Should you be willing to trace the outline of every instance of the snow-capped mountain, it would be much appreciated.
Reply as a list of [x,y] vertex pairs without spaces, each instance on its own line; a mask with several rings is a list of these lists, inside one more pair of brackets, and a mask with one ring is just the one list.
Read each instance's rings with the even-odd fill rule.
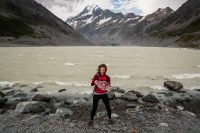
[[141,16],[138,16],[133,13],[129,13],[125,15],[124,15],[121,13],[115,13],[107,9],[106,10],[102,10],[98,5],[92,5],[85,7],[85,9],[80,13],[77,16],[68,18],[68,19],[65,21],[76,29],[78,30],[83,28],[89,25],[93,24],[96,28],[96,29],[105,26],[103,25],[114,24],[119,24],[121,25],[128,22],[137,22],[140,18],[141,20]]
[[137,15],[133,13],[121,14],[123,13],[115,13],[107,9],[105,11],[98,6],[88,6],[80,13],[76,17],[71,17],[65,21],[75,29],[80,32],[88,39],[93,42],[98,43],[102,43],[107,45],[111,44],[112,45],[129,45],[162,46],[173,46],[200,47],[200,31],[200,1],[194,0],[189,0],[180,7],[174,12],[170,7],[160,8],[154,12],[144,16]]
[[100,7],[96,5],[91,5],[93,6],[88,6],[80,13],[77,16],[68,18],[66,21],[66,22],[79,32],[83,33],[84,36],[90,40],[94,42],[98,42],[102,40],[102,38],[104,42],[107,41],[111,41],[115,43],[121,38],[117,37],[117,41],[116,38],[117,34],[119,34],[121,32],[126,31],[126,29],[132,27],[142,19],[142,16],[136,15],[133,13],[128,13],[124,15],[121,13],[115,13],[107,9],[105,10],[101,9]]
[[134,28],[133,28],[130,30],[132,34],[139,34],[148,32],[151,27],[158,24],[160,22],[164,19],[168,17],[168,16],[174,12],[170,7],[165,7],[167,8],[160,8],[156,11],[143,17],[144,18],[140,20],[140,22],[135,25]]

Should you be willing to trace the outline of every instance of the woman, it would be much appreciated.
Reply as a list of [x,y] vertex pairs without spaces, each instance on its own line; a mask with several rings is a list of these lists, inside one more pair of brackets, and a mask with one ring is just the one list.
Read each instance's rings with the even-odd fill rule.
[[111,110],[109,101],[107,91],[111,89],[110,80],[110,78],[107,74],[106,76],[107,66],[104,64],[102,64],[98,66],[98,71],[94,76],[91,83],[91,86],[94,86],[93,97],[93,107],[91,112],[91,116],[90,120],[88,124],[89,124],[89,126],[93,125],[93,119],[96,113],[96,112],[98,105],[99,100],[102,99],[102,100],[106,107],[108,116],[108,123],[110,124],[114,123],[112,119],[111,118]]

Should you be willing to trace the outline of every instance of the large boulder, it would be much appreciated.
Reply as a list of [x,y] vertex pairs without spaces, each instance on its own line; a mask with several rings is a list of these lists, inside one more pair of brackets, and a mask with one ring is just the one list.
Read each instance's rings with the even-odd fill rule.
[[124,93],[125,91],[126,90],[119,88],[121,87],[116,86],[112,86],[111,92],[115,92]]
[[129,90],[131,91],[127,91],[133,93],[137,95],[137,97],[143,97],[143,93],[142,95],[140,92],[133,90]]
[[183,86],[180,82],[174,81],[165,81],[164,83],[164,87],[165,87],[170,90],[178,92],[183,92],[182,88],[183,90]]
[[120,97],[124,94],[123,93],[115,92],[114,95],[115,93],[115,98],[120,99],[122,98]]
[[121,96],[121,98],[129,101],[137,101],[138,98],[136,94],[130,91],[128,92],[127,92]]
[[26,102],[22,102],[18,103],[15,109],[15,111],[23,113],[40,113],[44,111],[45,111],[46,108],[48,108],[48,104],[44,102],[36,101],[30,101]]
[[73,113],[73,111],[67,108],[66,108],[61,107],[57,109],[55,115],[60,117],[63,118],[69,118]]
[[158,99],[153,95],[151,94],[149,94],[143,97],[142,98],[143,101],[146,102],[154,103],[158,103]]
[[17,104],[24,101],[28,101],[28,97],[9,97],[7,102],[6,103],[9,107],[9,108],[14,110],[16,108]]
[[37,94],[33,97],[33,99],[31,100],[35,101],[39,101],[48,103],[51,102],[51,97],[49,95]]

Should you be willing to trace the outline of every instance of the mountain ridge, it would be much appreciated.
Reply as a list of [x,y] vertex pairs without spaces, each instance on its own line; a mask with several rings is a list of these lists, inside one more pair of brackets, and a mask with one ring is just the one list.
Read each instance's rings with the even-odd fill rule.
[[[123,13],[113,13],[111,10],[111,13],[104,14],[105,10],[97,8],[100,13],[98,14],[90,14],[94,12],[91,12],[82,18],[82,15],[87,11],[70,18],[65,21],[70,25],[76,30],[83,34],[86,38],[94,43],[106,45],[125,45],[154,46],[154,44],[149,44],[149,42],[155,43],[155,46],[162,46],[167,47],[165,46],[184,47],[194,47],[200,48],[200,33],[199,35],[200,27],[200,1],[189,0],[180,7],[174,12],[170,7],[163,8],[159,8],[154,12],[144,16],[137,15],[133,13],[121,14]],[[90,21],[86,20],[90,19]]]
[[1,0],[0,3],[0,22],[1,20],[0,29],[1,29],[0,33],[1,39],[0,37],[1,42],[13,44],[33,45],[37,46],[44,45],[88,45],[90,44],[81,34],[76,31],[70,26],[63,21],[52,13],[47,9],[40,4],[33,0]]
[[[129,44],[129,39],[127,39],[127,36],[130,36],[131,33],[138,34],[144,31],[130,30],[137,25],[137,23],[141,23],[146,26],[148,25],[145,23],[149,23],[150,19],[154,17],[155,15],[159,16],[159,14],[161,19],[162,15],[166,16],[167,13],[167,16],[174,11],[171,8],[167,7],[165,9],[161,9],[161,8],[156,11],[158,13],[150,14],[148,15],[144,17],[144,16],[137,15],[134,13],[128,13],[124,14],[120,13],[115,13],[107,9],[103,10],[98,6],[88,6],[84,8],[84,10],[77,15],[66,20],[66,22],[70,25],[76,30],[83,34],[86,38],[94,43],[96,42],[99,43],[110,43],[114,44],[123,43],[125,39],[127,44],[128,42]],[[138,24],[139,29],[140,30],[146,29],[144,28],[146,27],[141,28]],[[158,16],[155,20],[161,22],[158,20],[159,18]],[[154,18],[153,20],[150,21],[154,21]]]

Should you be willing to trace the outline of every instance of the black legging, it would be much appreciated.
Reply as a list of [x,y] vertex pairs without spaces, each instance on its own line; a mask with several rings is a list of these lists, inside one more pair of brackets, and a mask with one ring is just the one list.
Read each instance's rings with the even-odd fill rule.
[[108,94],[96,95],[94,93],[93,98],[93,107],[91,113],[91,119],[92,121],[94,117],[96,112],[99,100],[102,99],[102,100],[105,105],[107,110],[108,118],[111,119],[111,110],[109,101],[108,96]]

